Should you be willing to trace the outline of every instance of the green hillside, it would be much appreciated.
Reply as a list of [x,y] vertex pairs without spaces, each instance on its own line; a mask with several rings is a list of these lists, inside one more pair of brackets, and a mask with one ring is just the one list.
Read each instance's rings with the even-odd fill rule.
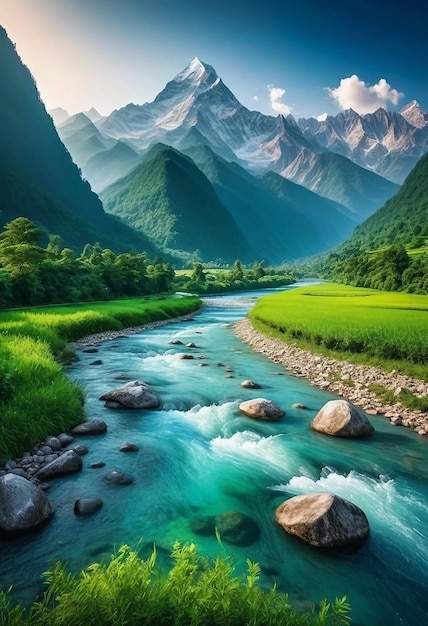
[[385,205],[363,223],[356,228],[352,236],[347,243],[366,248],[377,248],[395,243],[418,245],[418,237],[420,245],[428,235],[428,152],[418,162],[396,194],[385,203]]
[[338,212],[331,202],[275,174],[271,173],[274,178],[283,182],[299,192],[284,194],[273,185],[269,185],[270,174],[261,179],[251,174],[236,163],[229,162],[218,156],[208,146],[195,146],[185,150],[211,182],[217,194],[253,247],[258,250],[259,258],[263,258],[274,264],[322,252],[342,241],[351,231],[355,223],[348,216]]
[[200,260],[230,262],[238,258],[244,261],[253,261],[258,257],[239,230],[235,222],[217,196],[207,178],[196,166],[192,160],[173,149],[162,145],[156,145],[146,156],[145,161],[124,178],[109,187],[100,194],[106,211],[118,216],[134,228],[145,233],[154,244],[165,250],[178,250],[192,255],[197,249]]
[[29,71],[22,63],[4,29],[0,27],[0,165],[2,173],[0,177],[0,211],[1,225],[13,218],[23,216],[35,221],[44,232],[61,235],[66,245],[81,247],[86,243],[98,242],[119,251],[132,249],[147,250],[152,256],[157,252],[145,238],[106,214],[99,199],[91,190],[89,183],[82,180],[79,170],[59,138],[52,121],[40,99],[35,83]]

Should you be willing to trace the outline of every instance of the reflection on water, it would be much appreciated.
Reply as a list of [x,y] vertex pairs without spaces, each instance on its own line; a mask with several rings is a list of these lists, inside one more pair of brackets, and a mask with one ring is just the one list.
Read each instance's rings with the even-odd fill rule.
[[[251,294],[211,299],[194,321],[175,324],[102,344],[97,355],[103,365],[91,366],[94,354],[80,353],[80,361],[68,369],[69,376],[80,381],[86,389],[88,417],[104,419],[108,425],[107,435],[84,438],[89,450],[82,473],[54,481],[48,495],[57,510],[51,523],[34,536],[0,544],[2,562],[0,581],[3,589],[13,583],[15,596],[28,603],[41,588],[42,572],[59,558],[75,571],[111,553],[118,544],[140,545],[143,553],[156,543],[160,554],[167,554],[175,540],[197,543],[201,552],[213,555],[225,549],[243,571],[247,557],[262,565],[262,585],[275,583],[303,608],[325,596],[331,599],[347,595],[351,604],[354,623],[370,625],[421,624],[426,622],[428,575],[428,531],[427,443],[406,429],[392,429],[383,417],[371,417],[377,432],[372,438],[356,441],[336,439],[315,433],[308,426],[319,408],[332,396],[293,376],[276,376],[284,370],[236,340],[229,324],[242,317],[257,295]],[[324,552],[315,549],[284,533],[273,520],[277,504],[294,495],[328,490],[352,501],[366,512],[372,529],[368,542],[358,550]],[[262,530],[258,541],[245,548],[225,543],[220,547],[215,537],[194,535],[190,523],[195,516],[217,515],[232,508],[252,517]],[[162,401],[161,411],[117,411],[106,409],[97,397],[121,383],[120,379],[143,379],[154,386]],[[283,406],[287,416],[279,423],[255,422],[239,414],[239,401],[263,395]],[[77,518],[72,511],[76,498],[100,496],[105,504],[93,517]],[[126,487],[105,484],[103,476],[114,469],[132,475],[135,481]],[[137,453],[121,453],[118,446],[125,441],[133,441],[140,447]],[[240,382],[249,378],[262,384],[262,390],[241,389]],[[196,348],[170,344],[172,339],[196,343]],[[297,401],[311,408],[304,411],[291,407]],[[94,461],[105,461],[104,468],[90,468]],[[182,360],[182,353],[192,354],[194,359]]]

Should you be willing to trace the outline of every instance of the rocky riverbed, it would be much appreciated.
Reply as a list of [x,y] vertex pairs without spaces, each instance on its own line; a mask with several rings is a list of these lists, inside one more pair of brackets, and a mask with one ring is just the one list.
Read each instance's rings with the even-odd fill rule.
[[[234,329],[236,336],[257,351],[265,355],[273,361],[282,365],[297,376],[306,378],[314,385],[344,398],[373,415],[383,415],[390,420],[392,425],[400,425],[412,428],[421,436],[428,436],[428,414],[424,412],[405,408],[399,401],[401,391],[406,388],[419,397],[428,396],[428,383],[408,377],[394,371],[386,373],[374,367],[357,365],[312,353],[267,336],[255,330],[247,318],[235,323]],[[398,401],[387,405],[368,389],[372,383],[377,383],[392,391]]]

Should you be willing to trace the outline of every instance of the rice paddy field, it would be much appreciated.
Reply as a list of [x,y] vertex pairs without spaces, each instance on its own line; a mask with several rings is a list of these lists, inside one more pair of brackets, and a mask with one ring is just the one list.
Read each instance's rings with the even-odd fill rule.
[[365,362],[377,365],[387,370],[395,369],[428,381],[428,296],[393,292],[387,292],[328,283],[320,285],[310,285],[260,298],[250,313],[250,318],[258,329],[299,345],[341,358],[351,358],[355,362]]

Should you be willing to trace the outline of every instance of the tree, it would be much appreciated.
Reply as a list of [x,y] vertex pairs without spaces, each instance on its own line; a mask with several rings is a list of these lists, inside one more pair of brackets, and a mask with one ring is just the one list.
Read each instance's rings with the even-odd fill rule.
[[13,277],[25,270],[33,270],[46,256],[46,250],[38,246],[37,243],[43,233],[29,219],[22,217],[18,217],[5,225],[4,231],[0,236],[0,263],[4,268],[9,270]]

